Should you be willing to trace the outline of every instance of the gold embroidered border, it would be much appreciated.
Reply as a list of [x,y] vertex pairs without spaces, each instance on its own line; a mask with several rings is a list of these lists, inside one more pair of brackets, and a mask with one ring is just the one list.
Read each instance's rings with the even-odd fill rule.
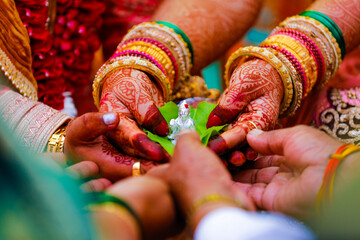
[[3,71],[5,75],[12,84],[22,95],[31,99],[32,100],[36,101],[38,100],[36,87],[19,71],[11,61],[4,51],[0,48],[0,63],[1,71]]
[[70,116],[55,110],[43,104],[38,104],[29,111],[21,120],[18,126],[15,131],[17,136],[19,140],[23,142],[25,146],[30,148],[34,152],[39,153],[43,152],[51,135],[62,125],[67,121],[68,121],[72,118]]
[[353,106],[349,105],[343,100],[341,95],[341,91],[346,91],[339,89],[332,89],[330,93],[330,98],[335,109],[331,108],[326,109],[321,113],[320,118],[323,124],[318,128],[321,130],[345,143],[350,143],[358,145],[360,144],[360,124],[356,124],[360,121],[360,106]]

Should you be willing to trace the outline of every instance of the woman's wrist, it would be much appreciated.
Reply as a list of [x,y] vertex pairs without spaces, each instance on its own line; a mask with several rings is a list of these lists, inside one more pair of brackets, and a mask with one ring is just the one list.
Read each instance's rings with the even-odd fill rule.
[[187,220],[187,223],[191,234],[192,236],[196,228],[200,222],[206,215],[215,210],[226,207],[238,207],[236,208],[240,207],[234,203],[227,202],[223,202],[219,201],[220,202],[210,202],[198,208],[198,209],[191,217],[191,218]]
[[108,239],[118,239],[119,236],[121,236],[125,239],[141,239],[141,232],[136,220],[126,209],[116,204],[112,203],[104,203],[102,204],[94,205],[90,208],[94,220],[98,229],[101,238]]
[[203,217],[204,217],[211,212],[217,209],[227,207],[235,207],[245,209],[249,209],[244,202],[237,199],[232,198],[231,196],[216,194],[209,194],[194,202],[192,206],[189,209],[186,217],[190,232],[193,233]]
[[335,183],[335,191],[340,190],[343,185],[349,183],[355,177],[357,177],[360,167],[360,152],[355,152],[345,157],[337,172],[337,180]]
[[[322,183],[317,195],[317,210],[320,211],[322,210],[324,203],[332,200],[333,196],[334,182],[339,182],[339,170],[342,171],[343,176],[347,175],[346,178],[350,177],[355,175],[354,170],[358,168],[354,164],[354,159],[350,158],[350,156],[354,155],[360,151],[360,147],[352,144],[345,144],[340,146],[335,153],[331,155],[326,167]],[[343,185],[345,181],[343,180],[341,185]],[[345,163],[345,169],[342,165]],[[342,166],[343,168],[339,168]]]

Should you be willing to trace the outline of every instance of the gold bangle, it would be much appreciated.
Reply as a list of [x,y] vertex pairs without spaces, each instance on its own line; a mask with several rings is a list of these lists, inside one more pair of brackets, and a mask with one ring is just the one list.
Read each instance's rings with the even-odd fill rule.
[[141,164],[140,160],[137,160],[137,162],[136,160],[132,166],[132,176],[136,177],[141,176]]
[[335,75],[339,68],[342,61],[341,58],[341,51],[339,46],[336,40],[332,35],[330,31],[326,27],[316,20],[312,18],[304,16],[295,16],[285,19],[284,24],[292,23],[296,23],[309,28],[311,32],[311,36],[316,37],[319,43],[319,39],[324,43],[326,47],[325,49],[332,57],[328,65],[326,72],[332,73],[326,77],[320,85],[323,86]]
[[231,55],[228,60],[225,66],[225,76],[224,76],[226,84],[228,85],[232,73],[239,64],[241,64],[247,60],[245,57],[253,56],[261,59],[269,63],[273,67],[274,67],[279,74],[283,83],[284,87],[284,96],[280,108],[280,115],[287,110],[291,103],[293,98],[293,86],[290,73],[283,63],[271,52],[265,48],[249,46],[249,47],[240,48]]
[[126,40],[127,41],[131,40],[135,38],[146,37],[151,38],[161,43],[167,47],[168,49],[173,55],[177,63],[179,72],[177,78],[179,79],[177,80],[184,79],[187,74],[186,68],[185,59],[183,55],[179,46],[174,42],[166,36],[159,32],[153,30],[147,29],[139,32],[130,32],[125,36],[123,40],[119,45],[124,44]]
[[129,50],[133,50],[145,53],[149,55],[157,60],[165,70],[172,84],[172,89],[174,86],[175,78],[175,74],[174,67],[171,60],[167,54],[162,50],[154,45],[144,42],[139,41],[135,41],[128,44],[126,44],[120,47],[116,52],[119,52]]
[[127,68],[131,68],[140,70],[154,77],[157,82],[158,82],[162,89],[165,101],[168,101],[171,93],[171,85],[170,81],[160,69],[154,64],[139,57],[122,56],[111,60],[104,64],[99,70],[95,77],[93,84],[93,96],[95,105],[99,108],[100,100],[100,96],[102,89],[103,81],[108,75],[116,70]]
[[281,48],[284,48],[289,51],[294,55],[304,68],[305,72],[306,75],[309,80],[308,88],[306,92],[308,92],[312,89],[315,84],[317,80],[317,71],[315,59],[312,56],[307,48],[299,42],[291,37],[284,35],[278,34],[280,35],[275,35],[271,36],[264,41],[261,45],[268,44],[277,46]]
[[321,53],[324,58],[325,70],[323,78],[318,80],[318,86],[328,82],[331,78],[334,67],[333,60],[334,58],[331,57],[332,54],[331,49],[331,45],[330,47],[330,51],[328,51],[328,48],[326,44],[321,37],[321,34],[312,27],[310,26],[306,26],[291,22],[284,21],[283,23],[282,23],[271,32],[274,33],[280,30],[281,29],[293,29],[301,32],[305,34],[315,42]]
[[297,110],[301,105],[301,103],[303,95],[303,87],[301,78],[292,64],[282,53],[270,48],[267,48],[268,50],[273,52],[279,59],[288,69],[290,73],[294,88],[293,95],[293,100],[288,110],[283,113],[280,117],[281,118],[294,115]]
[[48,141],[46,148],[46,152],[48,153],[59,152],[64,152],[64,146],[65,138],[66,126],[62,126],[56,130],[53,134]]
[[165,45],[170,49],[174,50],[176,56],[179,61],[178,63],[179,67],[179,78],[185,78],[189,74],[191,67],[191,56],[186,44],[183,40],[182,37],[177,34],[171,29],[156,23],[153,22],[149,23],[143,23],[135,26],[129,30],[128,34],[124,36],[123,40],[119,46],[132,39],[142,37],[149,37],[166,44]]

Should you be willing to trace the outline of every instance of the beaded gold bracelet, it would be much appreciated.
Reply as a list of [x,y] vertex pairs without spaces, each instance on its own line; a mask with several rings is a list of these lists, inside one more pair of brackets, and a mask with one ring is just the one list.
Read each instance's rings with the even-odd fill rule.
[[93,84],[93,96],[95,105],[99,108],[100,100],[100,95],[102,91],[103,80],[111,73],[117,70],[125,68],[130,68],[137,69],[146,73],[152,76],[158,82],[162,89],[165,101],[168,101],[171,93],[171,84],[169,80],[163,72],[154,64],[139,57],[125,56],[121,56],[116,58],[112,59],[103,65],[99,70],[95,77]]
[[56,130],[53,134],[48,141],[46,148],[46,152],[49,153],[60,152],[64,152],[64,146],[65,138],[66,126],[62,126]]
[[225,66],[225,74],[224,76],[226,85],[229,85],[231,75],[235,69],[238,65],[244,63],[247,59],[249,57],[253,56],[261,59],[267,62],[276,69],[280,76],[284,86],[284,96],[280,108],[280,115],[282,115],[289,107],[292,101],[293,97],[293,86],[291,78],[291,75],[289,71],[281,61],[270,51],[264,48],[258,47],[249,46],[249,47],[240,48],[231,55],[228,60]]

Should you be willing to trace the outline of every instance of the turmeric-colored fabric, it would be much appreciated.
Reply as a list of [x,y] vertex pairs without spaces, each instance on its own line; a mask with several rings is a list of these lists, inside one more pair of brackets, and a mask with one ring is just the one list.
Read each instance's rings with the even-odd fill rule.
[[22,94],[34,100],[37,100],[37,83],[32,73],[31,66],[32,63],[31,54],[30,42],[28,34],[20,18],[13,0],[8,0],[4,1],[0,1],[0,61],[2,69],[8,79],[14,87]]

